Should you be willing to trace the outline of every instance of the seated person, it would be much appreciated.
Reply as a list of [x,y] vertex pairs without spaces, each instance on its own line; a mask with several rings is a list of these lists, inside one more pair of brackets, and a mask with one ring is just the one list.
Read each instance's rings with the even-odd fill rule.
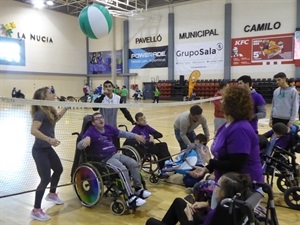
[[[187,149],[184,150],[178,155],[176,157],[173,161],[169,160],[165,161],[166,166],[163,171],[173,171],[176,173],[185,174],[183,175],[190,176],[185,172],[193,170],[193,166],[199,166],[204,167],[207,162],[208,162],[210,158],[210,154],[209,149],[206,145],[208,140],[206,136],[202,134],[198,134],[195,139],[194,143],[190,144]],[[199,179],[198,178],[195,182],[199,181]]]
[[[133,159],[125,155],[118,153],[117,149],[113,143],[113,139],[117,137],[121,137],[130,139],[134,139],[140,142],[144,143],[145,141],[144,137],[140,135],[134,134],[130,132],[122,131],[110,125],[106,125],[103,116],[99,113],[94,113],[92,117],[92,126],[90,126],[84,134],[82,139],[77,145],[77,149],[83,149],[89,146],[90,153],[96,156],[103,162],[104,162],[111,168],[118,172],[120,179],[122,179],[128,198],[127,205],[133,205],[140,206],[146,203],[144,199],[150,196],[152,192],[142,189],[141,177],[138,163]],[[133,180],[135,190],[135,194],[131,187],[131,182],[128,170],[129,170]]]
[[261,154],[262,156],[266,156],[266,155],[270,156],[275,145],[276,146],[280,147],[286,150],[288,150],[291,139],[290,131],[291,133],[291,131],[289,127],[288,127],[283,123],[280,122],[273,125],[272,129],[262,135],[259,135]]
[[163,135],[159,132],[147,124],[146,118],[144,114],[142,112],[138,112],[135,116],[136,124],[133,128],[131,132],[137,134],[141,135],[145,138],[146,142],[143,146],[138,146],[137,143],[130,143],[130,142],[126,140],[125,144],[129,144],[132,145],[138,150],[142,158],[145,153],[144,151],[149,151],[149,153],[157,155],[158,161],[159,173],[159,177],[163,178],[167,178],[169,176],[161,171],[164,166],[167,159],[171,158],[170,152],[168,150],[166,143],[160,142],[162,143],[154,143],[155,139],[163,137]]
[[179,222],[181,224],[192,225],[196,225],[200,224],[204,225],[227,224],[235,224],[235,220],[240,221],[244,217],[241,212],[237,210],[235,214],[229,214],[227,209],[226,209],[220,205],[221,200],[227,198],[231,198],[239,195],[238,199],[244,201],[250,196],[251,192],[251,178],[247,175],[240,174],[233,172],[229,172],[221,176],[216,185],[216,198],[218,203],[216,208],[212,209],[210,208],[210,204],[208,201],[196,202],[192,204],[188,203],[182,198],[176,198],[161,221],[154,218],[149,218],[146,223],[146,225],[175,225]]

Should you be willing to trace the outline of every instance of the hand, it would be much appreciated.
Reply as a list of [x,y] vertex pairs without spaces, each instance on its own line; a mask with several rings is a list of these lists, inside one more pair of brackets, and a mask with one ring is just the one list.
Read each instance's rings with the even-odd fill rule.
[[272,127],[272,119],[269,119],[269,126]]
[[55,138],[49,138],[49,144],[52,146],[57,147],[60,143],[60,141]]
[[82,144],[85,149],[87,146],[90,146],[91,140],[91,138],[90,137],[86,137],[83,141]]
[[187,217],[188,221],[193,221],[193,216],[194,212],[193,207],[189,204],[187,204],[186,209],[185,207],[184,211]]
[[145,144],[146,142],[145,138],[141,135],[135,135],[135,139],[138,143],[142,143]]
[[198,178],[204,177],[205,174],[209,172],[207,168],[203,167],[194,166],[193,168],[195,169],[193,171],[189,171],[188,174],[197,179]]
[[291,122],[288,122],[287,127],[289,127],[289,128],[293,125],[293,121],[289,121]]
[[154,142],[154,138],[151,134],[150,137],[149,142]]
[[195,202],[192,206],[194,210],[199,209],[205,208],[209,207],[209,203],[207,202],[202,201],[200,202]]

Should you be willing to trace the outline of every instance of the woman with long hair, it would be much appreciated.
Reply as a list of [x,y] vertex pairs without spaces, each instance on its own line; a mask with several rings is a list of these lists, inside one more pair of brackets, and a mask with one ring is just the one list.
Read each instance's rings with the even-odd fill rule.
[[[69,108],[64,108],[58,113],[55,108],[51,106],[35,105],[31,105],[31,115],[33,119],[31,130],[31,134],[36,137],[33,145],[32,152],[33,157],[36,164],[37,170],[41,180],[36,190],[35,197],[34,208],[31,212],[30,217],[33,219],[43,221],[49,220],[51,217],[41,210],[41,202],[46,188],[49,182],[51,182],[50,190],[46,198],[47,201],[51,201],[57,204],[61,204],[65,203],[56,195],[56,188],[63,170],[62,164],[57,154],[53,148],[58,146],[60,142],[55,136],[55,126],[57,121],[59,121]],[[48,87],[44,87],[35,91],[33,99],[39,100],[55,101],[55,95]],[[51,177],[51,168],[53,172]]]

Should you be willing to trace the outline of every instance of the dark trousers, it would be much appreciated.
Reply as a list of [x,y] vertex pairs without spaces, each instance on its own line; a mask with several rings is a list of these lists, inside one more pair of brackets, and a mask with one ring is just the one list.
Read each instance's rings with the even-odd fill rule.
[[272,118],[272,125],[273,125],[280,122],[285,124],[286,125],[287,125],[289,121],[290,120],[286,119]]
[[[41,208],[41,202],[46,188],[49,182],[51,182],[50,189],[50,193],[55,193],[61,175],[63,171],[63,168],[60,160],[57,154],[53,148],[51,147],[47,147],[49,148],[34,148],[32,149],[32,153],[34,160],[36,164],[37,170],[41,180],[38,186],[36,191],[35,198],[34,208]],[[51,174],[51,168],[53,171],[52,177]]]
[[155,103],[155,100],[158,104],[159,102],[159,96],[154,96],[153,103]]
[[185,210],[187,204],[184,200],[180,198],[176,198],[161,221],[158,220],[153,218],[149,218],[146,223],[146,225],[175,225],[179,222],[182,225],[192,225],[197,224],[196,221],[188,221],[188,220],[184,211],[184,208]]
[[168,149],[167,143],[163,142],[155,144],[154,143],[150,143],[147,145],[141,145],[135,140],[131,140],[127,139],[124,143],[124,145],[129,145],[134,147],[138,152],[141,158],[145,158],[146,153],[148,152],[148,153],[156,155],[158,159],[158,163],[159,169],[161,169],[165,166],[164,163],[167,160],[171,158],[171,155]]
[[[183,151],[181,150],[187,149],[187,145],[185,144],[180,135],[180,130],[174,130],[175,136],[180,146],[180,150]],[[187,138],[189,139],[191,143],[194,143],[196,137],[196,133],[193,131],[189,133],[186,133]]]

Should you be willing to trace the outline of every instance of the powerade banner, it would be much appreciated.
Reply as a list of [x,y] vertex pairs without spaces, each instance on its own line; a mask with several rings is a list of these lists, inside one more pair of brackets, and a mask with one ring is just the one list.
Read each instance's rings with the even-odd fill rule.
[[129,52],[129,69],[134,69],[153,68],[168,67],[168,46],[163,46],[159,47],[151,47],[134,49],[130,49]]
[[[91,74],[111,74],[111,67],[112,51],[102,51],[100,52],[90,52],[89,55],[89,69],[88,73]],[[121,73],[123,72],[122,55],[122,50],[117,50],[116,53],[116,61],[117,73]]]
[[194,43],[190,43],[178,44],[175,48],[175,70],[177,74],[183,74],[188,73],[188,74],[192,71],[197,70],[204,71],[223,70],[224,62],[224,42],[220,40],[221,41],[200,42]]
[[234,66],[264,65],[294,64],[293,57],[293,34],[282,34],[280,35],[259,36],[253,37],[248,37],[232,39],[232,46],[231,65]]

